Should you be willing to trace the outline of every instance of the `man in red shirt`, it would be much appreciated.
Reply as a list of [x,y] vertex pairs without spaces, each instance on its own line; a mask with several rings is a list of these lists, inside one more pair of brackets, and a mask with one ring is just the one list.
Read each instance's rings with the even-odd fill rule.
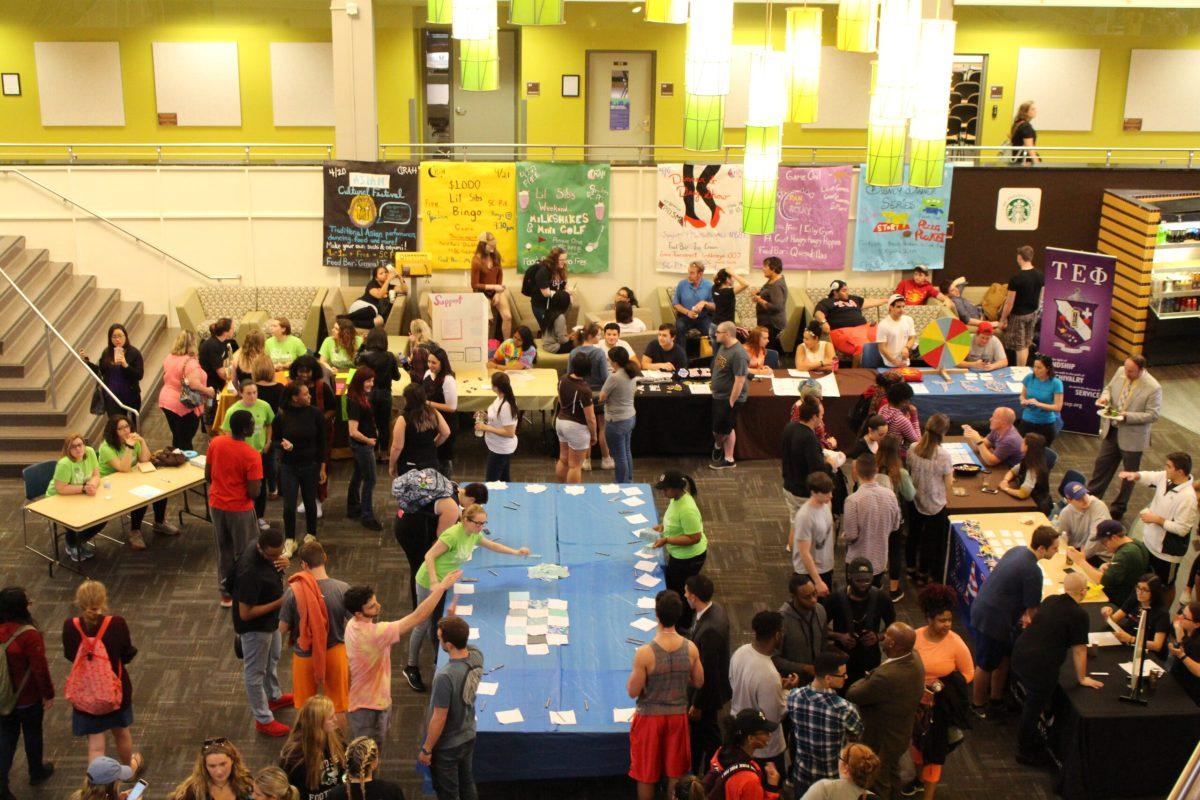
[[263,477],[261,455],[245,440],[254,433],[255,425],[253,416],[247,410],[239,409],[230,415],[230,436],[215,437],[210,443],[206,454],[205,475],[208,486],[209,504],[219,555],[218,564],[218,582],[222,607],[229,608],[233,602],[226,581],[238,555],[245,551],[258,532],[257,518],[254,509],[254,500],[258,495]]
[[926,266],[918,264],[912,269],[912,277],[901,281],[894,292],[903,296],[907,305],[913,306],[925,304],[928,299],[939,297],[939,289],[932,284],[929,278],[929,272]]

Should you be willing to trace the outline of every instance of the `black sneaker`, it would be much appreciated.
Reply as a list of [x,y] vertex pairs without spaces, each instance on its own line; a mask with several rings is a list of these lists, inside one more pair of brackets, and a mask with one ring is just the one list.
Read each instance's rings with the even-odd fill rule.
[[900,792],[901,796],[908,797],[915,796],[923,792],[923,783],[918,779],[914,779],[903,787]]
[[54,762],[44,762],[38,771],[30,776],[29,782],[31,786],[36,786],[41,784],[48,780],[54,774],[55,768]]
[[382,531],[382,526],[380,522],[374,518],[370,518],[368,519],[361,519],[361,525],[365,528],[374,531]]
[[970,707],[971,714],[976,718],[980,720],[987,720],[989,715],[989,707],[986,705],[976,705],[972,703]]
[[893,603],[897,602],[904,598],[905,594],[903,586],[894,590],[889,590],[889,597]]
[[724,452],[723,447],[713,446],[710,456],[710,461],[715,462],[724,461]]
[[726,460],[722,458],[721,460],[715,460],[710,463],[709,467],[714,470],[730,469],[736,467],[736,462],[731,460]]
[[406,666],[402,672],[411,689],[416,692],[421,693],[427,692],[427,689],[423,681],[418,667],[412,666]]

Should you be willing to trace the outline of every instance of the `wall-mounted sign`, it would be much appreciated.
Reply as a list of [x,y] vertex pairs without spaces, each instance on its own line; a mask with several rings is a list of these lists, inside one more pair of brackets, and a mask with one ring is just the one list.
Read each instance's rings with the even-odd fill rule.
[[526,82],[526,96],[540,96],[540,82]]
[[1004,88],[1002,85],[989,85],[989,99],[994,100],[999,100],[1003,98]]
[[665,97],[673,97],[674,91],[674,84],[670,82],[662,82],[660,85],[660,96]]
[[1040,188],[1001,188],[998,192],[995,226],[996,230],[1015,230],[1030,231],[1038,229],[1042,191]]

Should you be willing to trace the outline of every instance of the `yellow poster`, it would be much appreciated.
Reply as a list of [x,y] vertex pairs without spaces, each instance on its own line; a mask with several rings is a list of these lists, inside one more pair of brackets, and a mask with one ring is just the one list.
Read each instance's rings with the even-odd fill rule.
[[431,265],[434,270],[469,269],[480,232],[489,231],[496,237],[498,251],[505,268],[515,267],[517,250],[515,193],[515,164],[486,163],[421,162],[420,193],[422,225],[422,250],[431,253]]

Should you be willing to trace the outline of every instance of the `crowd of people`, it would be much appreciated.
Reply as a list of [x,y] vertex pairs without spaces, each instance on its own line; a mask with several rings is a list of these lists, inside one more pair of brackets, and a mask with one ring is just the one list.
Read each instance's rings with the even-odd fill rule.
[[[1200,605],[1193,594],[1197,572],[1177,574],[1198,517],[1191,457],[1174,451],[1158,471],[1140,470],[1163,394],[1140,355],[1128,358],[1101,395],[1100,446],[1091,477],[1063,482],[1056,505],[1051,484],[1064,392],[1051,359],[1038,355],[1022,384],[1020,417],[1006,406],[994,410],[983,433],[963,424],[964,438],[982,463],[1002,474],[998,489],[1054,517],[1001,558],[973,599],[969,620],[955,620],[960,598],[944,582],[953,468],[945,443],[952,421],[943,413],[920,419],[909,383],[882,373],[857,436],[841,444],[826,432],[820,389],[806,385],[782,434],[781,480],[791,575],[780,606],[753,615],[752,640],[737,648],[706,563],[710,544],[694,478],[669,468],[653,484],[667,504],[651,548],[663,551],[665,589],[654,598],[654,638],[636,650],[626,688],[637,704],[630,731],[630,772],[644,800],[665,780],[669,797],[757,799],[788,791],[805,800],[935,795],[950,756],[976,724],[1009,716],[1019,686],[1017,761],[1036,766],[1051,761],[1038,725],[1066,661],[1084,687],[1101,685],[1086,673],[1087,614],[1079,607],[1091,580],[1109,598],[1101,613],[1131,642],[1144,611],[1147,645],[1200,698]],[[229,318],[214,321],[205,340],[181,331],[165,361],[159,401],[175,449],[191,454],[201,423],[208,435],[204,466],[216,551],[217,603],[230,613],[250,716],[259,734],[285,739],[277,762],[253,775],[231,740],[207,738],[175,799],[395,800],[400,787],[374,777],[391,742],[392,648],[405,642],[403,681],[431,698],[416,748],[439,798],[473,798],[474,698],[485,659],[446,597],[476,547],[521,559],[530,550],[499,542],[488,529],[488,485],[454,482],[454,443],[459,429],[458,384],[448,356],[417,319],[404,354],[390,353],[383,324],[405,281],[382,267],[315,353],[309,353],[282,316],[235,342]],[[663,324],[640,356],[621,337],[644,331],[633,290],[622,288],[613,299],[614,321],[567,330],[566,255],[557,248],[525,276],[540,331],[513,323],[494,237],[484,234],[472,262],[471,286],[487,295],[501,339],[491,355],[493,402],[473,421],[487,451],[484,481],[508,481],[521,418],[510,373],[534,367],[539,349],[568,356],[556,395],[557,480],[579,484],[596,448],[618,483],[631,483],[635,385],[644,371],[686,368],[688,339],[711,338],[712,470],[735,468],[736,429],[752,377],[780,354],[788,291],[780,259],[763,260],[763,286],[753,291],[757,327],[741,331],[734,320],[735,299],[749,284],[724,269],[710,282],[696,261],[672,294],[677,320]],[[905,306],[940,300],[976,329],[967,366],[980,372],[1027,361],[1042,286],[1030,251],[1024,247],[995,326],[962,298],[962,280],[937,288],[919,265],[889,298],[865,300],[835,280],[796,350],[797,368],[833,370],[874,341],[887,367],[907,367],[916,336]],[[134,746],[131,664],[138,652],[123,616],[111,613],[104,584],[85,579],[62,631],[73,736],[86,737],[89,767],[77,800],[113,800],[145,767]],[[23,588],[0,590],[0,643],[9,680],[0,683],[0,800],[11,800],[10,767],[21,737],[35,786],[54,772],[42,749],[42,716],[55,697],[43,638]],[[346,517],[375,532],[389,516],[409,566],[410,614],[386,622],[374,587],[340,581],[320,537],[336,416],[343,413],[352,466],[346,488]],[[46,493],[94,495],[104,476],[135,469],[154,454],[120,404],[140,408],[143,359],[118,324],[94,369],[121,404],[104,395],[109,418],[97,450],[76,433],[67,437]],[[130,515],[130,548],[146,549],[147,534],[178,535],[161,500]],[[1041,562],[1062,548],[1073,567],[1058,593],[1043,600]],[[68,559],[91,559],[100,525],[65,535]],[[914,590],[925,624],[915,628],[898,619],[896,604]],[[1151,487],[1154,497],[1128,528],[1124,521],[1134,485]],[[397,513],[376,508],[375,488],[385,462]],[[426,643],[447,655],[427,684],[419,665]],[[277,677],[285,639],[291,650],[290,687]],[[408,372],[401,413],[393,415],[393,384]],[[238,392],[217,423],[215,398],[229,386]],[[876,305],[888,310],[877,326],[868,325],[861,311]],[[340,399],[331,376],[355,368]],[[978,635],[971,646],[953,628],[967,622]],[[282,504],[282,527],[268,519],[272,500]],[[1114,477],[1121,487],[1110,504],[1103,499]],[[916,773],[900,777],[907,755]]]

